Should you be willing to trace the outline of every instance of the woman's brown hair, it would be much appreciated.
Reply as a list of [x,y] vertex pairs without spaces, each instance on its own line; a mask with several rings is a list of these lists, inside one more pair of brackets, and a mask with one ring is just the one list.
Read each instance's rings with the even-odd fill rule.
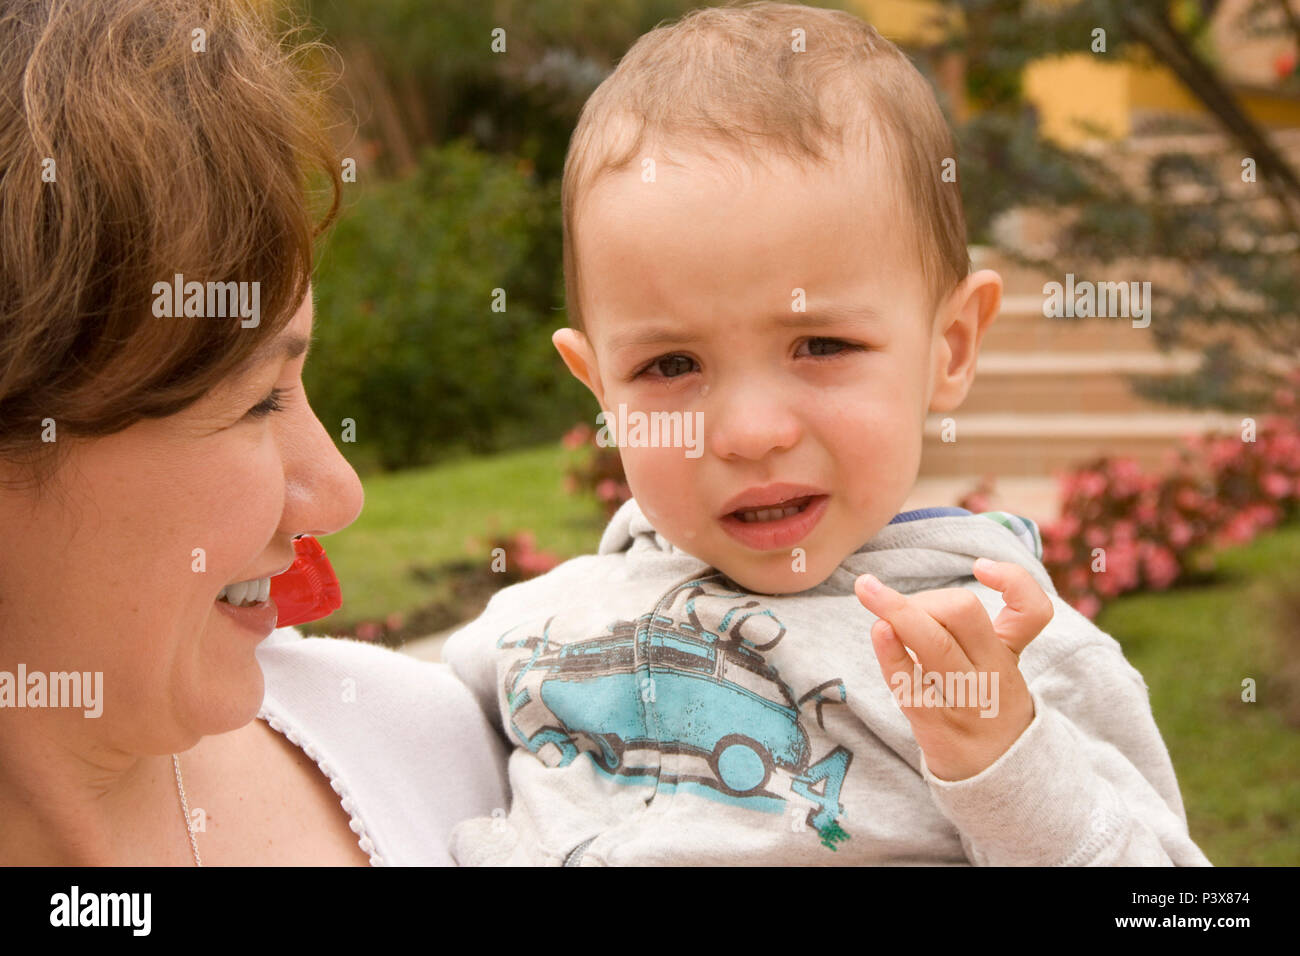
[[[239,367],[287,324],[308,290],[315,238],[336,215],[341,187],[338,160],[322,121],[324,99],[305,62],[318,45],[293,42],[274,30],[265,5],[238,0],[5,0],[0,10],[0,456],[39,488],[57,466],[64,437],[97,437],[185,409]],[[259,282],[261,322],[247,329],[239,318],[155,317],[153,286],[180,273],[186,282]],[[323,172],[328,205],[319,221],[312,215],[311,168]],[[59,440],[42,440],[49,419]]]

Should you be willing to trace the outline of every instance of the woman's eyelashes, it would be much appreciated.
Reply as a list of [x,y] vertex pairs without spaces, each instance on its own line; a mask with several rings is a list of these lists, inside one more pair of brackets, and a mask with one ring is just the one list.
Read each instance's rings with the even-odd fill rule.
[[275,387],[266,398],[248,410],[247,416],[254,419],[262,419],[273,413],[284,409],[283,400],[289,390]]

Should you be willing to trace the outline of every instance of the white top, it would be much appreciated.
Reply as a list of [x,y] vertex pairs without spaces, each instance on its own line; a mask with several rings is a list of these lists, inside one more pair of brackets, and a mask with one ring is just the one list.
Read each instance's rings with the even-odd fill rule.
[[277,628],[255,652],[265,676],[266,692],[258,716],[304,751],[329,780],[371,865],[454,865],[447,846],[452,827],[466,818],[501,815],[509,808],[505,749],[499,736],[488,723],[473,696],[446,665],[420,661],[385,648],[343,638],[305,638],[294,628]]

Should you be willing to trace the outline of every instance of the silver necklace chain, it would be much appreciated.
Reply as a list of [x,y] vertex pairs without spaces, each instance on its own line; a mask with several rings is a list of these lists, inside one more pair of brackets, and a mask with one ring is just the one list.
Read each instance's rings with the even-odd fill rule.
[[174,754],[172,755],[178,793],[180,798],[182,812],[196,867],[203,867],[197,845],[182,779],[180,764],[178,756]]

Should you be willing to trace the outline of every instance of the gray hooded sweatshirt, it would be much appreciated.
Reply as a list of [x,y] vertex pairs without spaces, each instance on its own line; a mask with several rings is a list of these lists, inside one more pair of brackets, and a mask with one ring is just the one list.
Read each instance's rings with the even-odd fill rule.
[[[452,833],[451,852],[459,864],[606,865],[660,864],[1211,865],[1191,839],[1173,767],[1150,709],[1147,687],[1115,641],[1058,597],[1043,566],[1034,523],[999,511],[976,516],[959,508],[928,509],[900,514],[816,587],[795,594],[763,595],[746,591],[658,534],[633,500],[612,518],[595,555],[577,557],[542,576],[497,592],[481,616],[449,638],[443,654],[513,749],[508,763],[513,806],[460,824]],[[972,777],[952,782],[934,778],[874,654],[869,632],[875,618],[854,596],[854,579],[868,571],[903,594],[959,586],[973,591],[994,619],[1003,598],[973,578],[971,564],[978,556],[1022,565],[1052,599],[1056,615],[1019,657],[1036,713],[1029,727],[993,764]]]

